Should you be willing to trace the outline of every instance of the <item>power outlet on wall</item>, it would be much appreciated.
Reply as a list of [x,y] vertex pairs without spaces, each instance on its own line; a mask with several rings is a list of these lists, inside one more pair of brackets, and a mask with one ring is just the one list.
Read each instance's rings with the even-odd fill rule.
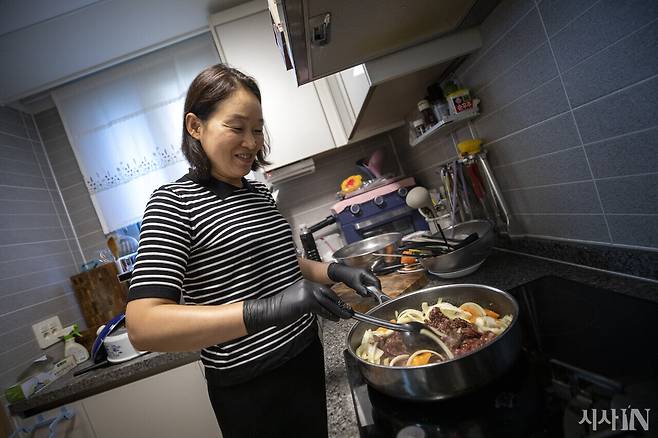
[[54,316],[32,325],[32,328],[40,348],[44,349],[58,342],[60,339],[57,335],[63,328],[60,320],[58,316]]

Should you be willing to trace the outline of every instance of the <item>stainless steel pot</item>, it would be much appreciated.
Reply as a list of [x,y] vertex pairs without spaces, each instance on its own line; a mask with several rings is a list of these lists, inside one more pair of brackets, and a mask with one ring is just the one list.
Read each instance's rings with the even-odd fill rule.
[[519,308],[515,299],[506,292],[488,286],[471,284],[461,284],[427,288],[384,302],[366,313],[388,320],[395,317],[395,312],[410,308],[420,309],[423,302],[434,304],[440,298],[455,305],[459,305],[465,302],[475,302],[502,315],[512,315],[513,320],[509,327],[491,342],[482,348],[466,355],[445,362],[414,367],[391,367],[369,363],[358,357],[355,352],[361,342],[365,330],[375,328],[362,322],[356,323],[349,332],[347,339],[348,350],[357,361],[360,370],[367,382],[374,388],[388,395],[399,398],[413,400],[437,400],[453,397],[473,391],[485,385],[506,371],[515,361],[520,351],[520,327],[518,323]]
[[376,261],[381,259],[388,264],[398,261],[395,257],[388,257],[374,256],[373,253],[396,254],[402,238],[402,233],[387,233],[368,238],[349,244],[334,252],[333,257],[337,262],[356,267],[360,267],[371,268]]
[[[491,223],[484,220],[473,220],[457,224],[443,230],[445,235],[449,239],[462,240],[474,233],[478,234],[478,239],[471,243],[459,249],[437,256],[424,258],[420,259],[420,264],[432,274],[439,275],[452,273],[479,266],[491,253],[495,240],[495,234]],[[435,234],[434,239],[439,237]]]

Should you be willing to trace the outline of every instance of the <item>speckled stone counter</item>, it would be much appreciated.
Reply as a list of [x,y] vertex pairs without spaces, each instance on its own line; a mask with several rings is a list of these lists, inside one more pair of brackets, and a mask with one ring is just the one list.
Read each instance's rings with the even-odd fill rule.
[[[199,352],[191,353],[148,353],[128,361],[91,371],[74,377],[71,371],[29,399],[17,402],[9,406],[11,414],[27,417],[32,415],[124,385],[174,368],[199,360]],[[74,371],[87,367],[89,363],[84,363],[78,366]]]
[[[451,280],[445,280],[431,276],[427,287],[460,283],[468,283],[483,284],[505,290],[524,284],[544,276],[551,275],[565,278],[593,286],[648,299],[658,302],[658,282],[639,280],[631,277],[611,274],[600,270],[590,269],[563,263],[550,261],[513,253],[503,250],[495,250],[479,270],[468,276]],[[354,321],[341,321],[337,323],[325,322],[323,334],[327,373],[327,387],[329,426],[329,436],[333,438],[358,437],[356,417],[348,384],[346,380],[345,367],[342,353],[346,346],[346,337]]]
[[[428,286],[461,283],[475,283],[484,284],[506,290],[547,275],[554,275],[598,287],[658,301],[658,282],[646,281],[566,264],[531,257],[497,249],[476,272],[466,277],[452,280],[444,280],[431,276]],[[132,360],[94,371],[75,377],[70,373],[55,382],[41,393],[27,400],[10,405],[11,414],[28,416],[163,372],[199,359],[198,353],[150,353]],[[337,323],[323,321],[323,334],[327,380],[327,391],[329,436],[333,438],[358,437],[356,417],[347,380],[343,356],[347,334],[354,322],[348,319]]]

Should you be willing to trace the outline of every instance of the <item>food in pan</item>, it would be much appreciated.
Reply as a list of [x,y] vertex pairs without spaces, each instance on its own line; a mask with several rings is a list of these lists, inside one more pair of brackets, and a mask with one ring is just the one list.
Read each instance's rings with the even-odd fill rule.
[[391,322],[406,323],[412,321],[424,322],[432,328],[440,341],[435,343],[429,342],[426,349],[411,351],[403,341],[402,334],[385,328],[369,329],[365,331],[360,345],[355,352],[362,359],[373,364],[389,366],[417,366],[441,362],[467,354],[485,345],[506,329],[512,321],[512,315],[502,316],[473,302],[467,302],[458,307],[440,299],[432,306],[422,302],[422,309],[406,309],[396,313],[396,318]]

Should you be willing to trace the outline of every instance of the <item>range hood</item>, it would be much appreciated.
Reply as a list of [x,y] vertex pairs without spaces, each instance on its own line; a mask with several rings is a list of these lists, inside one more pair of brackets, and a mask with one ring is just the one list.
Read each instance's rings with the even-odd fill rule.
[[[344,105],[351,106],[348,117],[342,116],[343,125],[349,141],[356,141],[391,129],[402,124],[416,107],[419,100],[426,96],[428,86],[436,81],[454,68],[453,63],[481,47],[482,42],[479,29],[474,27],[435,39],[418,45],[365,63],[360,66],[365,72],[361,86],[361,96],[354,98],[354,92],[350,93],[352,87],[346,86],[346,71],[325,79],[335,88],[341,89],[341,95],[346,97]],[[341,79],[334,84],[334,79]],[[368,91],[363,92],[365,86]]]
[[333,105],[340,119],[343,132],[338,136],[352,142],[386,131],[400,125],[426,94],[426,87],[436,81],[459,60],[481,47],[482,43],[478,26],[498,4],[498,0],[269,0],[271,14],[275,25],[281,32],[277,40],[283,43],[282,52],[294,69],[298,84],[314,82],[325,108]]
[[369,60],[375,59],[456,31],[479,25],[498,3],[497,0],[284,0],[269,0],[269,7],[273,20],[282,32],[286,50],[291,59],[299,85],[339,72]]

